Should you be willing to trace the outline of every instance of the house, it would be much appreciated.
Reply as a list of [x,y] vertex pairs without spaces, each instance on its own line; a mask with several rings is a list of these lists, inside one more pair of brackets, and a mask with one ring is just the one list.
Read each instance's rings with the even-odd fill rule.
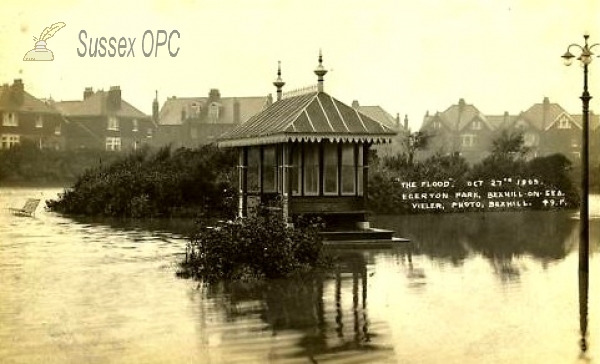
[[581,123],[577,121],[558,104],[550,102],[548,97],[544,97],[543,101],[533,105],[525,111],[520,113],[515,119],[513,123],[505,126],[511,130],[516,130],[523,133],[526,148],[530,148],[530,157],[536,157],[560,152],[571,159],[578,159],[581,146]]
[[426,114],[420,130],[430,136],[429,145],[429,155],[436,153],[449,154],[458,154],[464,157],[468,162],[473,163],[482,159],[489,153],[491,145],[497,126],[497,117],[490,120],[473,105],[467,103],[461,98],[457,104],[452,105],[442,113],[438,112],[433,115]]
[[65,143],[64,134],[65,120],[58,111],[49,103],[36,98],[24,90],[24,82],[20,79],[15,79],[12,85],[5,84],[0,87],[0,116],[2,121],[0,125],[0,148],[7,149],[26,140],[33,142],[40,148],[62,149]]
[[277,100],[244,123],[220,137],[218,143],[219,147],[233,147],[239,151],[239,216],[248,216],[252,207],[262,205],[280,212],[284,219],[289,222],[299,215],[320,215],[332,224],[341,224],[364,228],[368,227],[367,212],[369,148],[375,144],[391,142],[396,132],[390,128],[348,106],[324,92],[323,77],[327,72],[323,66],[321,54],[315,73],[318,77],[317,89],[283,98],[282,93],[283,82],[279,68],[277,80],[273,83],[277,88]]
[[219,89],[211,89],[206,97],[171,97],[166,100],[159,112],[154,116],[158,125],[158,129],[152,144],[158,146],[170,145],[174,147],[193,147],[215,142],[217,137],[243,123],[260,111],[272,101],[267,97],[221,97]]
[[374,120],[375,120],[398,133],[394,138],[393,143],[381,144],[373,147],[377,152],[379,156],[392,156],[404,152],[405,141],[410,131],[408,127],[408,118],[405,114],[404,123],[401,125],[399,113],[394,117],[379,105],[365,106],[359,104],[358,100],[353,100],[351,106],[355,109]]
[[107,91],[100,90],[95,91],[90,87],[85,88],[83,95],[83,100],[54,102],[54,106],[60,111],[69,122],[66,132],[68,149],[104,149],[108,151],[135,150],[148,143],[152,139],[155,127],[152,118],[122,99],[122,93],[119,86],[113,86]]
[[[462,156],[470,163],[475,163],[481,160],[490,153],[493,139],[503,130],[507,130],[522,133],[525,147],[529,148],[528,158],[532,158],[557,153],[561,153],[573,160],[578,160],[581,148],[581,115],[577,116],[572,115],[565,111],[559,104],[550,102],[549,98],[545,97],[541,103],[536,103],[517,115],[509,115],[507,111],[502,115],[484,115],[475,106],[467,104],[461,98],[458,104],[450,106],[446,111],[432,115],[426,114],[420,130],[432,136],[429,145],[429,155],[436,153],[448,154],[457,153]],[[597,143],[593,139],[594,132],[598,126],[597,117],[592,114],[590,122],[590,141],[591,148],[598,148]]]

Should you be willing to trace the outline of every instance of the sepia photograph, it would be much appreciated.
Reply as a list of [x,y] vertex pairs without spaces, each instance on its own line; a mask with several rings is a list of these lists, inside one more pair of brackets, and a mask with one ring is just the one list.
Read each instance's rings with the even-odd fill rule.
[[597,363],[600,357],[599,285],[600,263],[600,3],[592,0],[425,0],[421,1],[389,0],[147,0],[5,0],[0,6],[0,189],[0,364],[316,363]]

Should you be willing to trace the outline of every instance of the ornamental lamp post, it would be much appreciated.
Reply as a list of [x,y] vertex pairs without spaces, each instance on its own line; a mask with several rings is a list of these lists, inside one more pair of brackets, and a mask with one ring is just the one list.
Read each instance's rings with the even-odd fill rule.
[[580,348],[583,355],[587,350],[587,326],[589,278],[589,206],[588,202],[589,188],[589,143],[589,105],[591,97],[588,91],[588,65],[591,63],[593,54],[591,50],[599,44],[588,45],[588,41],[589,35],[584,34],[584,45],[572,44],[568,46],[567,51],[562,57],[564,60],[565,65],[569,66],[575,56],[569,51],[573,47],[577,48],[581,53],[577,58],[581,63],[584,71],[584,79],[583,92],[580,98],[583,104],[582,125],[581,163],[582,169],[581,185],[582,195],[580,213],[579,263],[579,294],[580,332],[581,336],[580,341]]
[[588,181],[589,177],[589,105],[591,97],[588,91],[588,66],[592,61],[593,54],[591,50],[600,44],[588,45],[589,34],[584,34],[584,45],[573,44],[569,45],[566,52],[562,57],[566,66],[571,65],[575,56],[570,51],[571,47],[579,50],[580,54],[577,58],[583,66],[584,74],[583,92],[580,98],[582,101],[582,131],[581,158],[582,175],[581,176],[581,187],[582,193],[580,213],[580,228],[579,251],[579,269],[581,273],[589,273],[589,204],[588,200],[589,194],[589,185]]

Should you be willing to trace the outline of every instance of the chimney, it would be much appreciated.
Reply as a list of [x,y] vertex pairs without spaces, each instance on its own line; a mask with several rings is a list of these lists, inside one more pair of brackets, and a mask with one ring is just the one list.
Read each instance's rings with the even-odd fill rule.
[[115,111],[120,109],[121,105],[121,91],[120,86],[111,86],[108,92],[107,101],[108,110],[110,110]]
[[464,111],[465,105],[465,100],[462,98],[459,99],[459,105],[458,103],[459,109],[459,113],[462,113]]
[[276,86],[277,91],[277,101],[281,100],[282,98],[282,88],[285,84],[281,77],[281,63],[279,60],[278,65],[278,69],[276,82],[275,80],[272,85]]
[[220,102],[220,93],[218,89],[211,89],[209,92],[209,97],[208,104],[212,103],[213,102]]
[[407,132],[409,130],[408,123],[408,118],[407,114],[405,114],[404,123],[404,128]]
[[235,124],[239,124],[241,120],[240,119],[240,104],[237,98],[234,98],[233,103],[233,123]]
[[84,89],[83,98],[84,102],[86,100],[92,96],[93,96],[94,92],[92,87],[87,87]]
[[400,129],[400,118],[399,113],[397,113],[395,119],[395,125],[397,129]]
[[542,122],[542,127],[545,128],[548,116],[550,104],[549,99],[548,97],[544,97],[543,101]]
[[318,61],[319,63],[317,67],[314,71],[314,72],[318,77],[318,81],[317,88],[318,92],[324,92],[324,76],[328,71],[323,67],[322,62],[322,53],[320,49],[319,51],[319,56]]
[[22,79],[14,79],[13,85],[11,87],[11,96],[12,100],[16,106],[21,106],[23,102],[24,96],[24,83],[23,85]]
[[152,117],[154,122],[157,123],[158,123],[159,110],[158,97],[158,92],[156,89],[155,94],[155,98],[152,104]]
[[272,94],[268,94],[266,100],[265,107],[268,107],[269,106],[273,103],[273,99]]
[[503,120],[503,124],[506,126],[508,124],[509,120],[509,115],[508,111],[505,111],[504,114]]
[[351,106],[353,107],[351,108],[358,109],[359,107],[360,106],[358,101],[357,100],[353,100]]

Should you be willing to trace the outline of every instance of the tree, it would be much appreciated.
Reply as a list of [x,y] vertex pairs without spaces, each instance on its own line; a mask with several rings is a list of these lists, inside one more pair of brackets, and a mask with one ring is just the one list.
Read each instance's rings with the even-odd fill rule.
[[417,151],[426,149],[428,147],[431,137],[427,132],[418,131],[411,133],[407,134],[403,141],[404,148],[407,152],[407,161],[409,166],[412,166],[414,162],[414,157]]
[[510,131],[505,129],[501,131],[499,136],[492,141],[492,148],[491,152],[493,156],[506,158],[511,160],[524,158],[529,152],[530,148],[525,146],[523,132],[519,131]]

